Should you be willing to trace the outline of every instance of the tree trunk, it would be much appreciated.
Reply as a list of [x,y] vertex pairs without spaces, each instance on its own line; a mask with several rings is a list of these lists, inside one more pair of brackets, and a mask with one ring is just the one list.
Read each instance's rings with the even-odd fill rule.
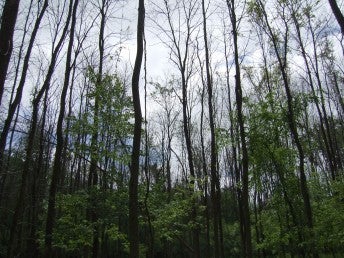
[[235,0],[227,0],[227,3],[231,20],[232,27],[232,31],[234,47],[234,53],[235,69],[236,73],[235,78],[235,91],[239,129],[240,140],[241,144],[242,156],[241,162],[242,170],[241,178],[242,188],[240,199],[242,207],[241,218],[242,233],[243,247],[243,256],[248,257],[252,257],[252,246],[250,218],[249,199],[249,186],[248,167],[249,163],[248,158],[248,152],[246,142],[246,136],[245,129],[243,112],[242,108],[243,102],[242,90],[241,81],[240,66],[238,44],[238,29],[236,17],[235,6]]
[[[91,156],[89,176],[88,184],[91,189],[92,187],[90,194],[93,195],[99,180],[97,172],[98,155],[97,154],[98,149],[99,119],[99,106],[100,96],[98,92],[98,87],[101,87],[103,72],[104,50],[104,34],[106,19],[106,14],[105,5],[108,0],[101,0],[100,17],[100,30],[98,40],[99,62],[97,77],[95,88],[95,101],[94,108],[93,127],[93,131],[91,141]],[[97,213],[96,202],[92,200],[91,207],[91,220],[93,225],[93,236],[92,257],[94,258],[98,257],[99,249],[99,231],[97,223],[98,215]],[[91,196],[91,200],[93,199]]]
[[129,255],[131,258],[135,258],[139,257],[139,243],[138,200],[138,187],[139,165],[140,150],[141,136],[142,116],[140,103],[139,84],[141,67],[143,56],[143,41],[144,29],[145,11],[144,0],[139,0],[138,14],[137,33],[137,50],[135,63],[133,72],[132,81],[132,90],[134,109],[135,120],[134,129],[134,134],[132,151],[131,164],[130,168],[131,172],[129,186],[129,237],[130,251]]
[[[23,35],[21,40],[21,44],[20,44],[17,62],[14,74],[13,86],[12,87],[9,103],[12,103],[13,99],[15,95],[15,90],[18,78],[20,73],[20,69],[23,52],[25,38],[26,38],[27,34],[29,19],[33,4],[33,0],[31,0],[28,9],[28,13],[26,17],[24,26],[23,31]],[[9,166],[10,159],[12,152],[12,145],[14,137],[16,125],[20,111],[19,107],[16,112],[16,116],[13,123],[9,142],[8,157],[6,163],[2,169],[4,173],[2,177],[0,171],[0,205],[3,198],[3,188],[5,184],[7,176],[7,170]],[[0,170],[1,172],[1,167]]]
[[207,83],[208,101],[209,123],[210,127],[211,141],[211,159],[210,163],[211,173],[211,194],[213,205],[212,204],[213,210],[213,220],[214,228],[213,226],[214,234],[214,257],[216,258],[224,256],[223,249],[223,243],[221,243],[220,238],[222,228],[220,227],[221,223],[221,192],[217,168],[217,153],[215,133],[214,111],[213,102],[213,82],[210,69],[210,63],[208,42],[207,33],[206,15],[205,2],[206,1],[202,0],[203,29],[204,42],[205,50],[205,62]]
[[344,35],[344,17],[342,13],[337,4],[336,0],[328,0],[332,10],[333,14],[334,14],[337,21],[341,29],[342,34]]
[[61,165],[63,162],[62,158],[64,142],[63,131],[63,124],[65,112],[65,105],[71,71],[71,61],[72,51],[74,39],[74,35],[76,20],[76,16],[79,0],[74,1],[73,9],[70,32],[69,37],[69,42],[67,52],[65,72],[64,82],[60,99],[60,109],[57,123],[56,134],[56,147],[52,175],[49,192],[48,203],[48,207],[46,224],[45,233],[45,254],[47,258],[52,256],[52,238],[53,228],[55,223],[56,209],[56,197],[58,181],[61,174]]
[[13,48],[13,37],[19,6],[20,0],[6,0],[3,10],[1,21],[0,36],[0,94],[0,107],[1,105],[2,98],[4,91],[4,86],[6,78],[8,68]]

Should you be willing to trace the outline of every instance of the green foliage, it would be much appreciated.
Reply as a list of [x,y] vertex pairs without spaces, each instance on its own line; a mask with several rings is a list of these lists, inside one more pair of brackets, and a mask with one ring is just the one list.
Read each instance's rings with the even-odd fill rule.
[[293,149],[283,144],[281,137],[283,135],[288,134],[288,128],[284,116],[284,112],[281,106],[276,102],[272,101],[274,97],[273,94],[267,94],[264,100],[254,103],[248,104],[252,114],[247,121],[250,129],[248,135],[250,160],[254,170],[254,174],[259,176],[263,173],[268,172],[272,172],[283,168],[287,171],[293,171],[295,162],[295,153]]
[[[124,253],[128,251],[128,241],[127,236],[123,231],[118,228],[118,218],[122,217],[127,219],[127,209],[126,205],[127,195],[126,191],[104,191],[93,187],[89,192],[82,191],[71,194],[59,194],[57,197],[57,216],[56,223],[53,234],[53,247],[65,254],[79,256],[83,253],[89,251],[93,243],[93,231],[95,226],[104,232],[104,236],[103,240],[115,246],[119,242]],[[39,241],[42,251],[44,247],[44,229],[39,230]],[[90,213],[95,210],[100,216],[98,220],[92,224],[90,217]]]
[[282,252],[284,248],[288,246],[288,249],[291,250],[296,247],[289,246],[291,239],[297,239],[296,230],[287,230],[280,225],[281,221],[279,221],[278,214],[281,211],[277,211],[273,209],[263,211],[260,215],[259,221],[256,223],[260,223],[264,229],[264,238],[262,242],[257,244],[256,248],[259,250],[266,250],[273,255],[277,255]]
[[317,241],[317,245],[319,249],[330,251],[331,250],[337,250],[337,252],[344,252],[344,185],[343,181],[339,180],[331,183],[332,192],[330,193],[323,187],[315,187],[313,191],[317,191],[317,198],[314,204],[314,212],[316,224],[315,225],[315,233]]
[[198,197],[198,193],[191,193],[190,189],[181,187],[175,188],[169,199],[167,192],[161,192],[161,186],[159,187],[155,187],[150,194],[149,204],[151,215],[153,219],[152,224],[156,233],[156,239],[163,241],[172,242],[181,237],[187,232],[188,232],[195,228],[199,228],[203,220],[202,214],[205,208],[197,203],[196,207],[198,216],[194,222],[192,219],[192,210],[195,205],[195,201]]
[[248,12],[255,21],[262,21],[263,17],[263,13],[264,11],[257,1],[249,1],[248,4],[247,10]]
[[239,222],[235,222],[233,223],[224,223],[223,228],[223,232],[226,237],[224,240],[224,245],[226,246],[225,255],[227,257],[240,257],[241,252],[240,247],[240,227]]
[[[57,205],[59,214],[56,221],[56,224],[53,235],[53,246],[68,253],[81,252],[85,248],[92,247],[92,226],[90,222],[86,219],[87,201],[87,196],[85,192],[80,192],[72,195],[70,194],[63,195],[63,194],[58,195],[57,200]],[[40,232],[41,237],[40,242],[41,247],[43,248],[44,242],[44,233]]]
[[111,139],[111,144],[106,145],[107,142],[99,141],[92,151],[91,146],[91,142],[87,141],[83,144],[75,145],[76,151],[89,153],[93,152],[93,156],[100,160],[106,157],[127,163],[129,159],[127,154],[129,146],[122,144],[122,140],[128,137],[132,134],[133,128],[132,120],[133,116],[132,103],[131,98],[127,95],[124,82],[116,75],[103,75],[102,78],[90,68],[87,70],[87,76],[89,80],[90,88],[86,96],[88,100],[88,108],[86,112],[81,113],[79,117],[70,117],[71,125],[71,132],[75,137],[79,134],[87,135],[87,139],[90,139],[93,134],[103,135],[105,139]]
[[230,143],[230,136],[228,130],[224,128],[215,128],[215,135],[217,147],[218,150],[220,150],[226,146]]
[[283,136],[290,133],[285,116],[284,102],[276,103],[277,96],[271,92],[267,94],[264,99],[249,104],[251,116],[248,118],[249,130],[248,136],[249,142],[249,155],[251,176],[251,185],[258,193],[265,193],[264,201],[264,206],[260,212],[256,224],[262,228],[264,237],[258,242],[256,247],[258,251],[264,251],[274,255],[280,255],[286,247],[289,250],[298,250],[304,243],[295,241],[298,239],[298,225],[293,222],[293,215],[298,222],[302,217],[303,209],[300,192],[298,186],[299,184],[297,175],[298,173],[296,150],[284,140]]

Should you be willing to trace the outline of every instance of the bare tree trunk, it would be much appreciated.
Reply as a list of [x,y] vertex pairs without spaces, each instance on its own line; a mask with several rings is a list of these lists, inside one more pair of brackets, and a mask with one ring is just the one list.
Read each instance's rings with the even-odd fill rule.
[[246,142],[246,136],[245,129],[243,112],[242,107],[243,101],[241,81],[240,66],[238,46],[238,30],[236,14],[235,9],[235,0],[227,0],[227,3],[231,20],[232,27],[232,31],[234,47],[234,53],[235,69],[236,73],[235,78],[235,90],[237,110],[240,138],[242,153],[242,157],[241,161],[242,171],[241,177],[242,185],[242,189],[240,199],[242,207],[241,219],[243,238],[242,236],[243,244],[243,256],[248,257],[252,257],[252,246],[250,218],[249,199],[249,191],[248,187],[249,182],[248,178],[248,167],[249,163],[248,158],[248,152]]
[[49,90],[48,92],[48,88],[45,94],[43,106],[41,128],[39,138],[40,143],[39,144],[39,155],[38,159],[36,163],[36,167],[34,168],[33,181],[31,188],[32,198],[31,211],[32,209],[32,215],[30,219],[30,225],[31,223],[29,234],[29,238],[27,241],[27,248],[26,252],[28,255],[28,257],[34,258],[38,256],[39,250],[39,245],[37,239],[37,234],[36,236],[38,226],[37,223],[40,210],[43,200],[43,194],[46,190],[41,182],[42,178],[44,178],[46,174],[44,170],[44,153],[46,145],[45,140],[45,127],[47,115],[47,103]]
[[[99,178],[97,172],[97,167],[98,157],[97,153],[98,149],[99,123],[99,106],[100,96],[98,92],[98,88],[102,82],[103,73],[104,51],[104,33],[106,21],[106,6],[107,0],[102,0],[100,10],[100,28],[98,40],[99,62],[97,77],[95,84],[95,101],[94,108],[93,127],[93,131],[91,141],[91,156],[88,186],[94,188],[94,189],[91,189],[91,200],[93,199],[92,196],[94,193],[95,188],[98,185]],[[97,223],[97,216],[98,218],[97,210],[95,206],[96,205],[95,201],[92,201],[91,208],[91,220],[94,226],[93,229],[93,236],[92,257],[94,258],[98,257],[99,249],[99,231]]]
[[0,41],[0,107],[1,105],[2,98],[4,91],[4,86],[6,78],[8,68],[13,48],[13,38],[14,30],[17,18],[20,0],[6,0],[3,10],[2,17],[1,16]]
[[63,124],[65,112],[66,107],[65,106],[71,70],[71,61],[72,51],[74,39],[74,35],[76,20],[77,9],[79,0],[74,1],[73,9],[70,32],[69,35],[69,42],[67,52],[64,82],[60,99],[60,109],[57,123],[56,134],[56,147],[52,175],[49,192],[48,203],[48,208],[46,224],[45,235],[45,254],[47,258],[52,256],[52,238],[53,228],[55,223],[56,209],[56,197],[58,181],[61,174],[61,165],[63,161],[62,158],[64,142],[63,131]]
[[145,12],[144,0],[139,0],[137,31],[137,50],[132,79],[132,90],[134,109],[135,122],[134,127],[134,134],[132,151],[131,164],[130,168],[131,172],[129,184],[129,236],[130,252],[129,254],[130,258],[135,258],[139,257],[139,233],[138,210],[138,189],[139,163],[141,139],[142,114],[141,110],[140,101],[139,84],[141,67],[143,56],[143,44]]
[[[240,187],[240,175],[238,158],[239,146],[238,147],[239,141],[236,137],[238,129],[237,128],[237,124],[235,121],[233,114],[231,90],[230,86],[229,77],[229,60],[227,50],[226,39],[224,43],[225,45],[226,69],[226,83],[228,94],[228,107],[230,122],[230,137],[231,141],[232,161],[231,171],[233,183],[233,187],[235,190],[235,196],[237,200],[237,211],[239,215],[240,225],[240,234],[242,246],[244,246],[245,242],[244,227],[241,218],[243,218],[243,208],[241,202],[242,191]],[[227,157],[230,157],[228,149],[227,153]]]
[[[200,130],[201,150],[202,162],[202,166],[204,181],[204,201],[205,211],[204,211],[206,222],[206,240],[205,255],[206,257],[210,257],[210,224],[209,211],[208,192],[208,173],[207,168],[205,151],[204,136],[204,130],[203,126],[204,116],[204,104],[205,88],[203,85],[201,95],[201,105]],[[205,85],[204,80],[202,75],[202,84]],[[199,57],[200,66],[201,65],[201,61]]]
[[331,134],[331,127],[329,119],[330,117],[327,115],[328,111],[326,110],[323,86],[323,83],[320,77],[319,58],[316,44],[317,42],[315,32],[311,22],[311,20],[308,16],[308,24],[311,34],[312,42],[314,57],[313,68],[317,82],[320,101],[320,104],[317,103],[321,108],[323,114],[324,128],[326,128],[328,141],[329,150],[331,153],[331,158],[333,169],[329,171],[332,172],[331,176],[333,180],[336,179],[338,172],[341,168],[341,160],[337,158],[336,152],[334,135]]
[[213,99],[213,82],[210,69],[210,62],[208,40],[207,32],[205,0],[202,0],[203,29],[204,42],[205,48],[205,62],[207,83],[208,101],[209,123],[210,127],[211,141],[211,159],[210,163],[211,173],[211,195],[213,204],[213,208],[214,240],[214,258],[224,257],[223,244],[220,237],[222,229],[220,226],[221,224],[221,192],[218,173],[217,168],[217,159],[218,157],[216,145],[215,130],[214,114]]
[[337,21],[341,29],[342,34],[344,35],[344,17],[342,13],[339,8],[337,3],[336,0],[328,0],[329,3],[331,7],[333,14],[334,14]]

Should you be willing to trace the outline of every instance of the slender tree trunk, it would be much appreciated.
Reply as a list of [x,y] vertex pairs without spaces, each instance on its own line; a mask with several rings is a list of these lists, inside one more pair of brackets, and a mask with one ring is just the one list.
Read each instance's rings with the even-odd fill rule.
[[[206,226],[206,248],[205,255],[206,257],[210,257],[210,223],[209,212],[208,191],[208,173],[207,168],[205,151],[203,122],[204,120],[204,105],[205,87],[202,88],[201,99],[201,110],[200,131],[202,159],[202,167],[204,178],[204,201],[205,209],[204,214],[205,212]],[[202,84],[205,85],[204,81]]]
[[[191,139],[191,130],[189,122],[189,117],[187,113],[187,89],[186,85],[187,85],[185,77],[183,72],[182,78],[183,92],[183,123],[184,135],[186,143],[187,152],[188,158],[188,162],[190,173],[191,178],[190,181],[191,189],[191,194],[193,193],[194,189],[193,190],[195,179],[195,172],[193,158],[192,146]],[[199,238],[199,230],[200,229],[197,228],[193,229],[193,247],[194,257],[196,258],[200,257]],[[197,215],[196,208],[196,200],[192,201],[194,202],[191,214],[192,219],[195,220]]]
[[213,226],[214,234],[214,252],[215,258],[222,257],[224,256],[223,251],[223,244],[220,240],[220,231],[222,231],[220,220],[221,220],[221,190],[219,187],[219,181],[217,167],[217,153],[215,133],[214,111],[213,102],[213,82],[210,69],[210,62],[208,40],[207,31],[205,2],[206,1],[202,0],[203,27],[204,42],[205,48],[205,62],[207,83],[208,101],[209,123],[210,127],[211,143],[211,159],[210,163],[211,173],[211,194],[213,205],[213,218],[214,228]]
[[45,233],[45,254],[47,258],[52,257],[52,235],[56,217],[56,197],[58,181],[61,175],[61,165],[63,162],[62,158],[64,142],[63,131],[63,124],[65,112],[66,107],[65,106],[71,71],[71,63],[72,51],[74,39],[74,35],[76,20],[77,9],[79,0],[75,0],[73,6],[73,10],[70,30],[69,37],[69,42],[67,52],[64,82],[60,99],[60,109],[57,123],[56,134],[56,145],[55,156],[53,166],[52,176],[50,184],[49,194],[48,201],[48,207],[46,224]]
[[41,181],[45,177],[44,164],[44,153],[46,145],[45,140],[45,129],[47,109],[47,103],[49,90],[48,88],[45,92],[42,115],[42,120],[40,133],[39,138],[39,155],[34,170],[33,179],[33,183],[31,187],[32,199],[31,210],[32,208],[32,215],[30,223],[31,225],[30,227],[29,238],[27,241],[27,248],[26,252],[28,255],[28,257],[34,258],[38,256],[39,250],[39,245],[37,239],[37,234],[36,236],[38,226],[37,224],[39,212],[42,205],[43,199],[43,194],[45,190]]
[[[237,200],[237,211],[239,215],[240,225],[240,234],[242,247],[243,249],[245,244],[245,240],[244,227],[242,222],[243,220],[243,208],[241,204],[242,192],[241,188],[239,187],[240,183],[240,174],[238,160],[238,153],[240,148],[236,145],[239,144],[239,140],[237,139],[236,135],[238,135],[237,123],[235,122],[233,114],[231,90],[230,86],[229,77],[229,63],[227,50],[226,39],[224,43],[225,45],[226,67],[227,67],[226,72],[226,80],[228,95],[228,108],[230,120],[230,137],[232,144],[231,148],[232,152],[232,169],[231,171],[233,183],[233,187],[235,190],[235,196]],[[229,153],[226,157],[230,157]]]
[[[100,28],[98,40],[99,60],[99,64],[95,89],[95,101],[94,108],[93,127],[93,131],[91,141],[91,159],[88,184],[91,188],[91,196],[95,194],[94,193],[95,189],[98,184],[99,178],[97,171],[98,156],[97,151],[98,153],[99,119],[99,107],[100,97],[98,87],[103,87],[101,86],[103,74],[104,50],[104,33],[106,21],[106,7],[105,7],[107,0],[101,0],[100,17]],[[93,200],[91,206],[91,220],[94,226],[93,231],[93,236],[92,257],[94,258],[98,257],[99,249],[99,231],[97,223],[98,216],[96,206],[96,202],[97,201]],[[91,197],[91,201],[93,198]]]
[[[146,189],[144,201],[146,215],[147,217],[149,235],[148,238],[148,244],[147,257],[154,257],[154,230],[152,224],[152,219],[151,214],[149,208],[148,202],[150,191],[150,187],[151,179],[149,165],[150,167],[150,163],[149,156],[150,158],[149,145],[149,135],[148,131],[147,110],[147,55],[146,40],[145,33],[143,38],[144,42],[144,105],[145,115],[144,119],[145,125],[144,123],[145,129],[145,160],[144,169],[146,181]],[[170,145],[169,130],[169,123],[168,126],[168,139],[169,143],[167,152],[167,190],[169,198],[171,193],[171,178],[169,172],[170,166],[170,153],[169,149]]]
[[[194,166],[192,146],[191,139],[191,133],[190,118],[188,112],[188,95],[187,91],[188,85],[187,80],[185,74],[185,64],[180,66],[183,67],[181,71],[182,81],[182,95],[183,125],[183,129],[186,146],[186,148],[188,159],[188,164],[190,172],[191,180],[190,178],[191,192],[195,191],[193,188],[195,180],[195,171]],[[200,257],[199,238],[199,229],[195,228],[193,231],[193,249],[195,258]],[[196,203],[194,203],[194,207],[192,209],[192,216],[193,221],[197,216],[196,209]]]
[[[191,1],[190,4],[187,8],[185,1],[181,1],[182,10],[178,9],[178,12],[184,12],[185,16],[185,22],[186,30],[185,41],[180,40],[181,33],[179,30],[174,28],[170,7],[168,1],[164,0],[165,9],[165,13],[171,34],[172,44],[171,49],[176,59],[174,63],[176,64],[179,70],[181,77],[182,96],[179,101],[182,103],[183,131],[186,147],[187,159],[190,175],[190,194],[193,194],[194,190],[195,174],[191,137],[191,132],[190,117],[188,103],[188,87],[190,76],[187,66],[191,41],[192,28],[191,21],[193,17],[193,10],[196,9],[196,0],[193,5]],[[200,257],[199,234],[199,228],[195,227],[193,230],[193,247],[194,257]],[[194,204],[191,214],[191,219],[195,220],[197,215],[196,208],[197,200],[193,200]],[[186,51],[182,54],[182,48],[181,43],[182,41]],[[183,168],[183,175],[186,180],[186,175]],[[181,164],[182,168],[183,164]]]
[[1,16],[0,41],[0,107],[1,105],[2,97],[4,92],[6,76],[13,48],[13,37],[19,6],[20,0],[6,0],[3,10],[2,17]]
[[[331,153],[331,158],[333,169],[334,170],[330,170],[331,174],[332,180],[336,179],[338,170],[340,170],[341,166],[341,164],[340,166],[341,160],[336,158],[336,156],[335,139],[332,137],[336,137],[331,134],[331,127],[329,119],[325,105],[325,100],[324,96],[323,83],[320,77],[319,64],[318,53],[316,44],[317,42],[315,33],[310,18],[308,18],[308,25],[311,33],[314,56],[313,68],[314,70],[319,92],[320,104],[318,104],[321,108],[321,109],[323,116],[324,128],[325,128],[327,132],[328,142],[328,146],[329,150]],[[325,147],[326,149],[326,144]]]
[[244,117],[242,108],[243,102],[242,90],[241,81],[240,66],[238,44],[238,30],[236,14],[235,9],[235,0],[227,0],[227,3],[229,10],[231,20],[234,49],[234,53],[235,69],[236,73],[235,78],[235,91],[237,108],[237,112],[239,128],[241,146],[242,152],[242,157],[241,162],[242,170],[241,179],[242,183],[241,200],[240,198],[243,211],[241,216],[242,222],[241,222],[243,230],[242,233],[244,234],[242,238],[244,242],[243,245],[243,255],[246,257],[252,257],[252,246],[250,218],[249,199],[249,189],[248,164],[249,166],[248,154],[244,121]]
[[132,90],[134,109],[135,120],[134,129],[134,135],[132,151],[131,164],[130,168],[131,172],[129,184],[129,236],[130,252],[129,254],[130,258],[135,258],[139,257],[139,243],[138,200],[138,180],[140,163],[139,165],[140,149],[141,137],[142,115],[140,103],[139,84],[141,67],[143,56],[143,39],[144,31],[145,11],[144,0],[139,0],[137,31],[137,50],[132,79]]

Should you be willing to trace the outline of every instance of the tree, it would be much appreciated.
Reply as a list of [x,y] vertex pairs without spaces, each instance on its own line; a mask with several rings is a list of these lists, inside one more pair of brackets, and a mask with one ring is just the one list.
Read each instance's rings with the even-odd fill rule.
[[221,219],[221,191],[220,186],[219,175],[217,169],[218,156],[217,151],[215,132],[215,124],[214,120],[215,118],[213,100],[213,81],[210,69],[209,44],[208,44],[206,8],[205,7],[205,2],[206,1],[202,0],[203,31],[205,53],[205,57],[206,77],[208,97],[208,104],[209,120],[211,140],[211,159],[210,163],[211,171],[211,193],[213,209],[214,235],[214,250],[215,258],[220,257],[224,257],[223,242],[222,226]]
[[[98,137],[99,115],[99,108],[100,96],[96,92],[95,96],[94,109],[93,126],[93,130],[91,142],[91,161],[88,182],[88,186],[95,189],[98,184],[97,161]],[[106,16],[109,4],[108,0],[102,0],[100,8],[100,23],[98,43],[99,61],[98,72],[96,76],[96,81],[94,81],[96,89],[102,82],[103,78],[103,73],[104,45],[104,33],[106,22]],[[92,257],[98,257],[99,241],[98,229],[97,220],[97,212],[95,208],[91,208],[91,220],[94,225],[93,234],[93,242]],[[92,189],[91,189],[91,193],[93,193]]]
[[241,76],[239,56],[238,45],[238,30],[237,19],[234,0],[227,0],[227,4],[232,26],[232,31],[234,47],[235,73],[235,91],[237,111],[237,116],[239,127],[241,148],[242,152],[241,165],[241,174],[239,182],[242,184],[242,189],[239,196],[239,205],[243,206],[240,213],[240,221],[242,229],[242,241],[243,255],[246,257],[252,257],[252,251],[251,228],[250,222],[249,195],[249,166],[248,153],[246,139],[245,124],[243,112],[243,97],[241,81]]
[[129,189],[129,233],[130,253],[130,257],[133,258],[139,257],[139,234],[138,215],[139,217],[138,208],[138,187],[139,165],[141,137],[142,116],[140,102],[139,86],[140,74],[141,67],[143,56],[143,45],[144,29],[145,11],[144,0],[139,0],[138,14],[137,33],[137,50],[135,63],[133,72],[132,81],[132,90],[134,109],[135,122],[134,127],[134,134],[132,150],[131,166],[130,170],[131,172],[130,176]]
[[0,63],[0,106],[1,104],[2,98],[4,91],[7,72],[10,61],[13,48],[13,38],[15,26],[17,18],[20,0],[6,0],[3,10],[1,21],[0,36],[1,40],[0,45],[0,56],[1,54]]
[[[13,49],[6,77],[0,116],[0,164],[0,256],[57,257],[254,257],[343,256],[342,237],[344,233],[342,200],[344,195],[343,178],[344,141],[343,66],[341,51],[335,48],[342,43],[341,33],[333,29],[337,24],[326,1],[270,0],[235,1],[159,0],[130,2],[123,0],[57,1],[27,0],[20,3],[13,41]],[[131,71],[128,52],[132,50],[130,42],[126,42],[132,23],[120,15],[132,14],[133,5],[138,6],[136,61]],[[145,112],[141,111],[140,90],[142,61],[144,65]],[[164,65],[156,67],[161,52],[167,55]],[[4,10],[5,0],[0,3],[0,10]],[[165,72],[150,77],[158,70]]]
[[64,84],[63,85],[60,100],[60,109],[58,117],[56,132],[57,140],[54,160],[52,176],[50,184],[48,202],[48,207],[46,223],[45,236],[45,253],[46,257],[52,257],[52,235],[56,217],[56,197],[58,180],[60,179],[61,173],[62,155],[64,143],[63,134],[63,124],[65,113],[65,105],[68,87],[70,82],[71,68],[72,49],[74,40],[74,34],[76,21],[77,9],[79,0],[74,0],[73,7],[71,23],[66,61]]
[[342,34],[344,35],[344,17],[342,13],[339,8],[337,3],[336,0],[328,0],[329,3],[331,7],[333,14],[334,14],[341,29]]
[[176,133],[176,125],[178,117],[180,114],[180,110],[175,107],[174,104],[177,98],[174,92],[174,85],[175,81],[173,77],[166,81],[163,86],[159,82],[153,83],[154,87],[153,93],[151,94],[153,99],[162,109],[162,111],[159,110],[158,119],[159,119],[159,123],[162,127],[161,139],[162,153],[162,168],[164,173],[166,173],[167,185],[167,189],[168,193],[171,193],[172,187],[172,174],[171,176],[172,169],[171,165],[172,151],[172,141]]
[[[324,143],[327,156],[329,170],[333,181],[338,173],[337,163],[335,159],[335,154],[332,137],[329,133],[330,129],[329,120],[325,106],[322,87],[322,83],[319,77],[319,73],[318,68],[316,68],[315,76],[319,88],[320,96],[320,101],[315,101],[316,111],[317,110],[320,121],[320,130],[322,135],[322,139]],[[301,25],[299,19],[300,15],[296,9],[301,8],[301,7],[290,4],[291,16],[295,26],[297,40],[301,50],[301,53],[305,63],[309,86],[310,86],[312,95],[315,100],[318,98],[314,84],[312,73],[308,58],[309,55],[306,50],[301,33]],[[319,66],[318,65],[318,58],[315,56],[314,61],[315,67]],[[310,17],[311,13],[306,13],[306,16]],[[313,44],[314,53],[316,56],[316,51]],[[312,38],[314,41],[314,34]],[[308,10],[311,11],[309,6]]]

